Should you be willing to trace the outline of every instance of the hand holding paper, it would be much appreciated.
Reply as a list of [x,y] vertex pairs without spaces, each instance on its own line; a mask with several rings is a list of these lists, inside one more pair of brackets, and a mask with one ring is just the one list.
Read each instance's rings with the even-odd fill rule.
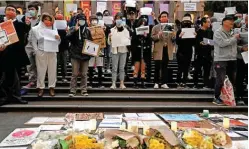
[[185,38],[195,38],[196,36],[195,28],[182,28],[182,32],[184,32],[184,34],[182,36],[183,40]]
[[59,35],[55,35],[55,39],[59,40],[60,38],[60,36]]
[[141,15],[151,15],[152,13],[152,8],[146,7],[142,7],[144,8],[140,8]]

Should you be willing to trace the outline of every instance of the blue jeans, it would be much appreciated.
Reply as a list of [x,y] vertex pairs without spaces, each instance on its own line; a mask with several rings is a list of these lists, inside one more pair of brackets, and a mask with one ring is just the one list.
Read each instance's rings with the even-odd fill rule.
[[115,82],[116,82],[117,78],[117,73],[119,67],[119,77],[120,81],[124,81],[125,73],[124,68],[125,68],[127,53],[118,53],[116,54],[112,54],[112,81]]

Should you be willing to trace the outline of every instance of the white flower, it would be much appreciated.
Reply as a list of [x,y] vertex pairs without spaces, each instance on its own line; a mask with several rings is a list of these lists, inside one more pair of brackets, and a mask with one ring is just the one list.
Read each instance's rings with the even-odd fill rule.
[[127,140],[127,147],[131,147],[134,148],[138,146],[139,144],[139,140],[136,138],[134,137]]
[[119,141],[117,140],[115,141],[113,141],[111,146],[113,147],[111,148],[115,148],[119,146]]

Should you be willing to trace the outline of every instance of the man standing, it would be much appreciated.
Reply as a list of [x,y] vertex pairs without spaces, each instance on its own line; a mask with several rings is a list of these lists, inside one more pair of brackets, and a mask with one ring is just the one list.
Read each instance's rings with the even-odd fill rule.
[[[37,71],[35,57],[35,52],[33,48],[31,43],[32,39],[32,30],[30,30],[28,36],[27,41],[28,39],[27,44],[25,48],[25,50],[28,56],[30,63],[31,64],[27,66],[27,70],[29,75],[29,84],[25,86],[25,88],[29,88],[35,85],[36,84],[37,76]],[[33,27],[37,25],[38,25],[39,21],[38,14],[38,6],[31,4],[29,5],[28,6],[28,12],[30,15],[31,16],[30,21],[30,26]],[[29,19],[28,17],[27,19]]]
[[222,21],[222,27],[215,31],[214,36],[214,66],[217,74],[215,88],[215,98],[213,102],[214,104],[218,105],[222,105],[223,103],[221,97],[220,99],[221,90],[226,76],[227,74],[230,80],[233,85],[235,84],[236,75],[236,71],[237,65],[236,66],[237,54],[237,42],[241,35],[237,34],[232,35],[231,33],[231,29],[232,29],[234,25],[234,21],[233,17],[226,16]]
[[[213,32],[210,28],[211,22],[209,18],[205,18],[205,17],[201,19],[201,28],[197,31],[196,42],[196,48],[195,52],[196,56],[195,63],[194,82],[195,88],[198,88],[198,84],[199,74],[202,74],[201,68],[203,68],[204,72],[203,81],[204,79],[204,87],[208,88],[209,84],[209,79],[210,71],[212,63],[212,58],[213,60],[211,53],[213,49],[213,47],[210,42],[211,42],[212,39],[213,41]],[[209,41],[209,43],[205,43],[204,40],[204,39],[208,41]]]
[[[6,22],[7,21],[12,21],[16,31],[19,41],[6,47],[5,45],[0,45],[0,74],[1,78],[0,85],[0,105],[6,104],[6,103],[10,102],[10,100],[16,101],[21,104],[27,104],[28,102],[24,100],[22,100],[20,92],[20,82],[17,71],[21,69],[20,68],[29,64],[29,60],[25,51],[24,46],[24,37],[25,33],[27,33],[29,29],[29,26],[23,23],[16,20],[16,11],[17,11],[16,7],[12,5],[8,5],[5,9]],[[27,24],[31,23],[26,20]]]

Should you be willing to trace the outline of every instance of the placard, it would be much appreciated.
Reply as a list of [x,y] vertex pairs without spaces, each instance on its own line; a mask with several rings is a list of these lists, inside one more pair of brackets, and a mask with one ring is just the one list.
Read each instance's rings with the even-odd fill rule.
[[241,53],[243,59],[246,65],[247,63],[248,65],[248,51],[244,52]]
[[67,27],[67,21],[65,20],[55,20],[55,25],[58,30],[65,30]]
[[201,121],[202,119],[198,116],[195,114],[162,114],[160,115],[164,120],[169,121]]
[[169,12],[169,9],[168,8],[169,4],[160,4],[160,13],[164,11]]
[[217,19],[218,22],[222,22],[223,18],[225,18],[225,14],[224,13],[220,13],[214,12],[213,17]]
[[196,11],[197,10],[197,6],[196,3],[184,3],[184,11]]
[[66,4],[66,11],[69,12],[77,12],[77,4]]
[[44,31],[44,51],[49,52],[59,52],[59,41],[56,39],[55,38],[56,34],[57,36],[58,34],[57,30],[46,29],[42,30]]
[[126,0],[125,6],[128,7],[132,7],[132,8],[136,7],[136,1],[132,0]]
[[[149,21],[148,24],[150,25],[154,25],[155,24],[153,16],[149,15],[148,17]],[[154,11],[154,5],[152,4],[145,4],[145,8],[146,7],[152,8],[153,13]]]
[[35,140],[38,135],[40,131],[40,128],[18,128],[16,129],[11,133],[0,143],[0,147],[9,147],[22,146],[29,145]]
[[113,16],[104,16],[103,19],[105,24],[109,25],[113,24],[113,19],[114,21]]
[[100,56],[99,55],[100,49],[100,45],[93,42],[89,40],[85,40],[84,45],[82,51],[82,53],[88,55],[96,57]]
[[220,28],[221,28],[222,24],[221,26],[221,22],[213,22],[212,25],[212,31],[214,32]]
[[112,36],[111,37],[111,43],[112,47],[119,47],[131,45],[131,42],[129,32],[127,32],[127,35],[124,31],[122,32],[118,32],[112,33],[112,30],[111,32]]
[[136,29],[136,35],[144,35],[145,33],[148,34],[149,32],[149,26],[145,26],[137,28]]
[[100,47],[98,48],[102,49],[106,47],[106,40],[104,31],[102,26],[95,26],[87,28],[89,29],[93,40],[91,41],[99,45]]
[[228,15],[236,14],[236,7],[226,7],[225,10],[225,14]]
[[6,21],[0,24],[0,30],[4,30],[8,38],[8,40],[9,42],[4,45],[7,45],[5,46],[10,45],[19,41],[19,39],[16,32],[15,28],[12,21],[10,20],[8,21]]
[[5,31],[6,30],[2,30],[1,32],[0,30],[0,45],[4,45],[8,43],[9,43],[8,37]]
[[107,2],[97,2],[97,12],[99,12],[103,13],[107,8]]
[[148,7],[144,7],[140,8],[140,11],[141,15],[151,15],[152,11],[152,8]]
[[182,32],[184,32],[183,37],[182,35],[182,39],[189,38],[195,38],[194,32],[195,34],[195,28],[182,28]]

